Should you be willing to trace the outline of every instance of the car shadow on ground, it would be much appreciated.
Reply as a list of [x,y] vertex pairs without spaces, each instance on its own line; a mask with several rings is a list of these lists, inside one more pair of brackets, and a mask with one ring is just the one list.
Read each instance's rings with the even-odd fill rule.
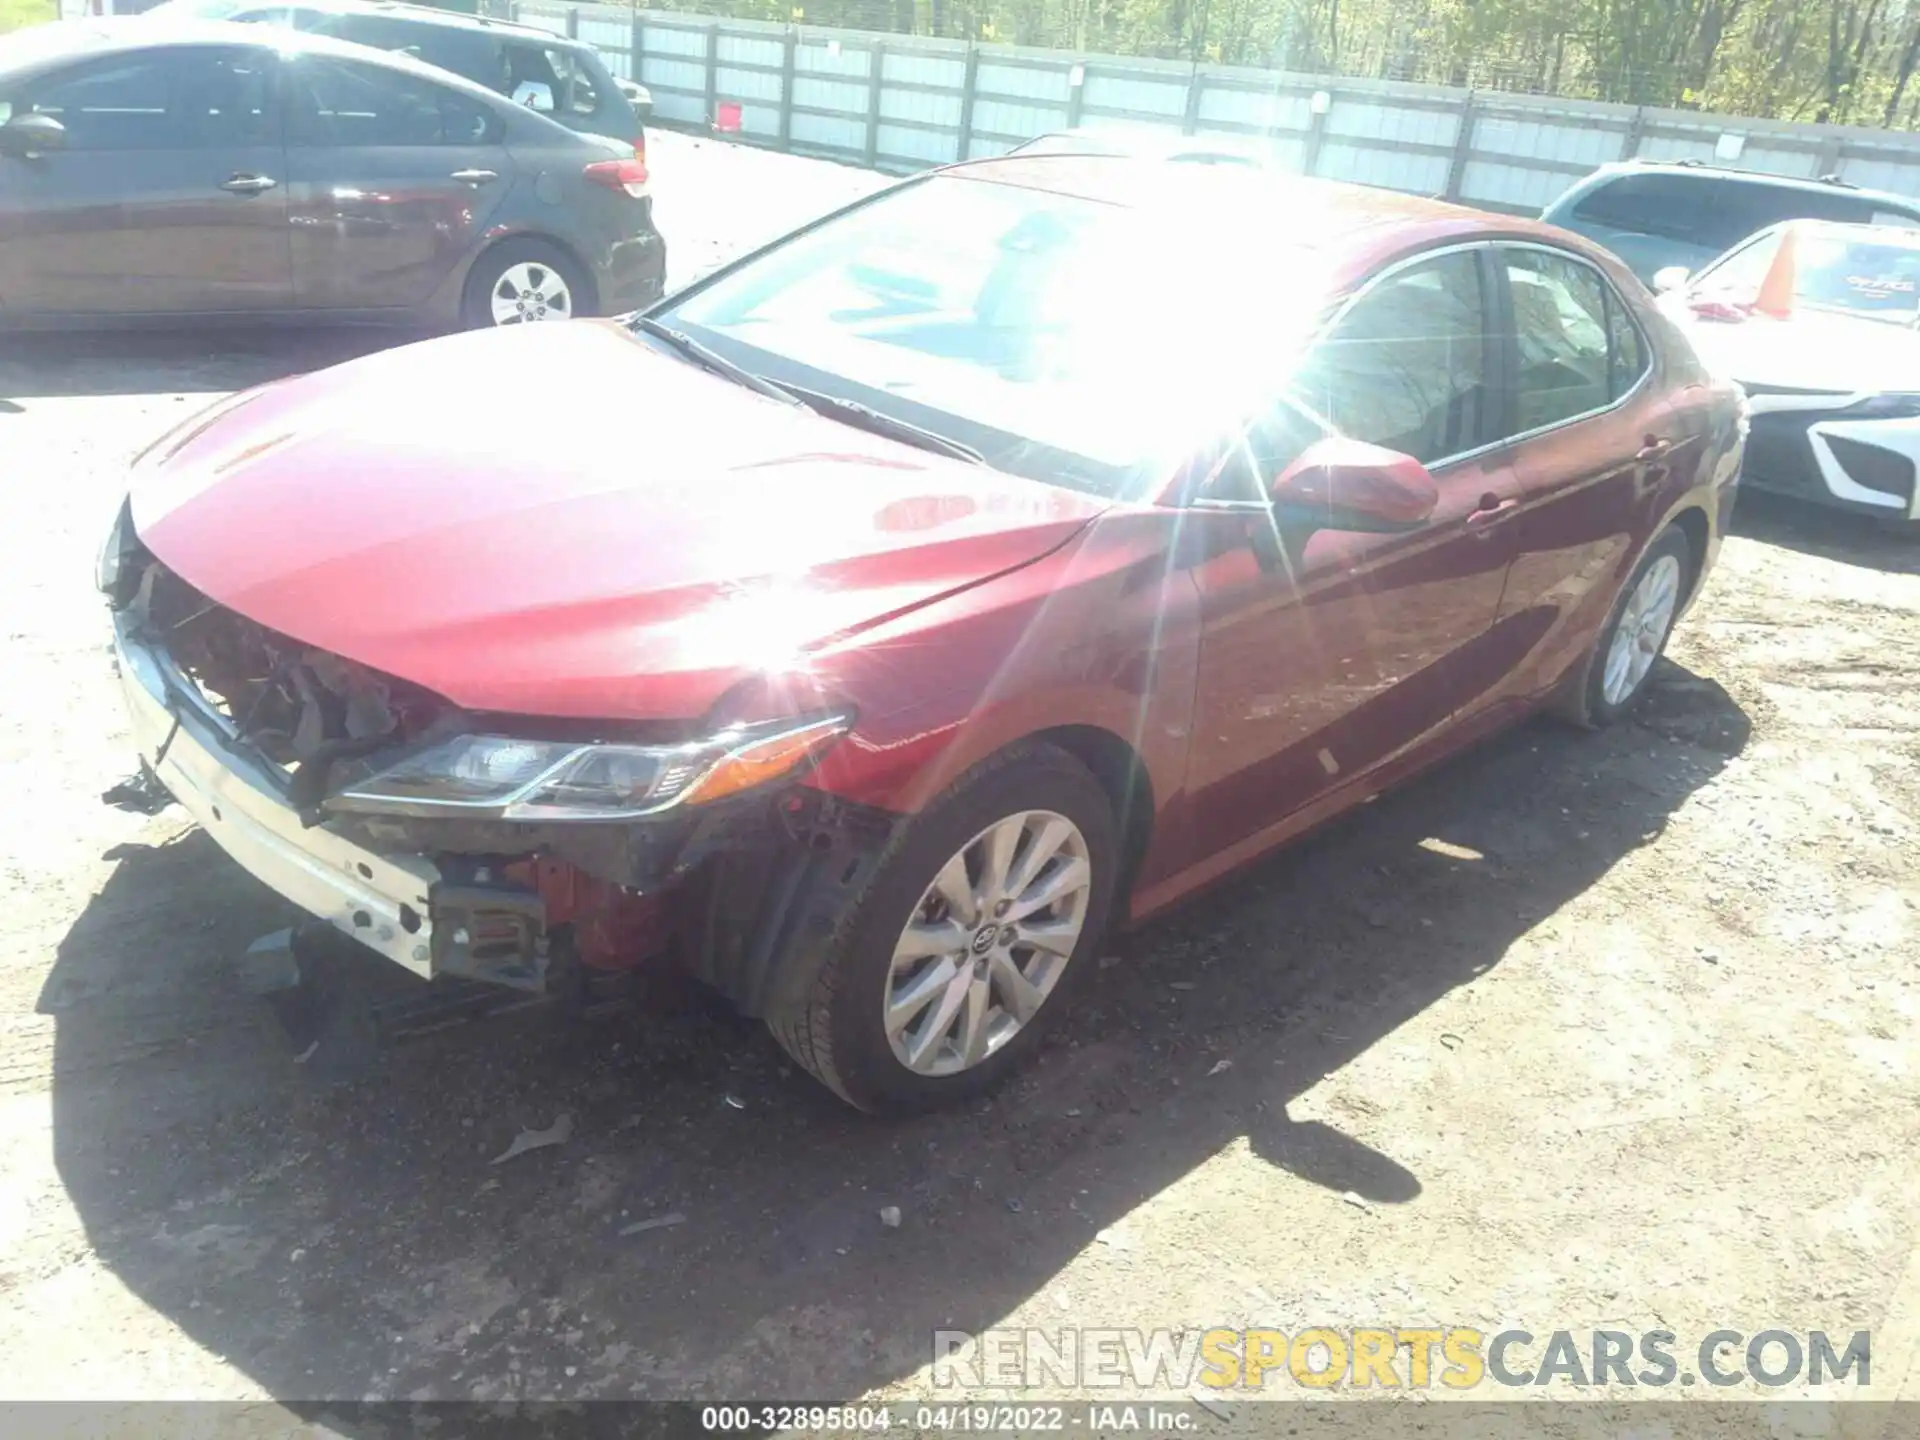
[[[1240,1144],[1298,1181],[1383,1207],[1418,1201],[1421,1177],[1329,1123],[1289,1119],[1288,1103],[1453,990],[1498,965],[1513,941],[1660,833],[1670,815],[1748,743],[1748,718],[1720,686],[1667,663],[1637,720],[1593,736],[1538,722],[1507,734],[1334,825],[1170,917],[1119,940],[1086,1002],[1054,1036],[1035,1067],[986,1103],[908,1123],[883,1124],[850,1112],[790,1067],[762,1030],[692,996],[569,1031],[541,1012],[471,1025],[401,1047],[367,1075],[323,1088],[290,1062],[265,1013],[237,993],[224,962],[287,913],[195,831],[164,847],[131,846],[61,944],[42,1001],[55,1015],[55,1162],[101,1266],[192,1339],[295,1408],[358,1398],[849,1398],[925,1364],[934,1329],[984,1329],[1035,1295],[1099,1235],[1229,1146]],[[518,1133],[566,1114],[572,1130],[565,1143],[492,1164]],[[899,1229],[881,1225],[882,1206],[901,1208]]]
[[18,401],[85,396],[223,393],[314,370],[423,338],[426,332],[393,328],[355,327],[269,328],[237,326],[215,329],[0,334],[0,413],[18,412]]
[[1825,507],[1787,497],[1743,488],[1733,514],[1730,533],[1821,558],[1892,574],[1920,574],[1920,527],[1909,536],[1878,526],[1872,517]]

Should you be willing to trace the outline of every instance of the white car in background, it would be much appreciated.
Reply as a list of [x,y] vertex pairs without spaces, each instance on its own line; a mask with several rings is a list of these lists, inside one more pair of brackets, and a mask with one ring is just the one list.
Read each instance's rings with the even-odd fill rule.
[[1692,276],[1675,267],[1654,277],[1662,309],[1684,329],[1707,367],[1747,390],[1752,414],[1742,483],[1875,517],[1920,540],[1920,233],[1891,227],[1804,220],[1787,222],[1759,231]]

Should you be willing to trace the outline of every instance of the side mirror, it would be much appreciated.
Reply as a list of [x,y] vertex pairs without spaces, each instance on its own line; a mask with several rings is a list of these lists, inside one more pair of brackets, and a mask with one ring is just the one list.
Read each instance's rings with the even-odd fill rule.
[[1684,288],[1691,274],[1685,266],[1668,266],[1655,273],[1652,287],[1655,293],[1663,295],[1676,292]]
[[35,112],[26,112],[15,116],[4,125],[0,125],[0,152],[28,156],[64,149],[67,132],[60,121],[49,115]]
[[1436,484],[1424,465],[1410,456],[1351,439],[1336,437],[1315,442],[1274,481],[1269,491],[1281,528],[1388,533],[1416,530],[1431,517],[1439,498]]

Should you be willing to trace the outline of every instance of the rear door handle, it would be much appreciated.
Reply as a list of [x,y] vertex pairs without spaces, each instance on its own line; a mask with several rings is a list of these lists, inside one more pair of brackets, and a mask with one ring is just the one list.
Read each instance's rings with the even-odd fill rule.
[[246,195],[259,194],[276,187],[278,182],[270,177],[248,174],[236,174],[221,184],[220,189],[233,193]]
[[1672,448],[1672,442],[1663,437],[1648,435],[1644,440],[1642,448],[1636,453],[1635,460],[1640,463],[1648,463],[1665,457]]
[[462,169],[451,174],[449,178],[475,187],[496,181],[499,175],[495,171],[483,169]]

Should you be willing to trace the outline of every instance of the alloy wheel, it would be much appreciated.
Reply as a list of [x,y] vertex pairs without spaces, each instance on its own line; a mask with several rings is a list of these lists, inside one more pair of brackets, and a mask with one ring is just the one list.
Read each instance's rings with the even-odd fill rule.
[[1675,615],[1681,585],[1681,567],[1674,555],[1662,554],[1643,572],[1621,611],[1609,643],[1602,683],[1603,698],[1615,708],[1626,703],[1638,690],[1661,651]]
[[952,1075],[975,1067],[1003,1046],[1031,1020],[1058,984],[1088,919],[1093,877],[1086,838],[1072,821],[1055,812],[1040,810],[1011,814],[980,832],[944,864],[924,893],[896,942],[886,982],[884,1024],[894,1056],[911,1071],[930,1076]]
[[532,261],[524,261],[509,266],[494,285],[489,298],[493,323],[498,326],[570,319],[573,315],[573,300],[565,280],[552,266]]

